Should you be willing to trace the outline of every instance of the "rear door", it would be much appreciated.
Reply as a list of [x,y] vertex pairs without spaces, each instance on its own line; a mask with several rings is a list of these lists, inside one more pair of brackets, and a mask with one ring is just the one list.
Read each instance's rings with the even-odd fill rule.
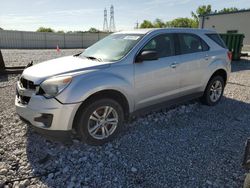
[[179,33],[177,34],[178,51],[180,59],[176,68],[176,73],[180,79],[180,84],[179,82],[180,87],[179,90],[182,95],[188,94],[196,92],[199,92],[203,85],[202,81],[203,79],[202,78],[206,71],[208,63],[210,60],[209,53],[208,55],[209,46],[197,35],[189,33]]

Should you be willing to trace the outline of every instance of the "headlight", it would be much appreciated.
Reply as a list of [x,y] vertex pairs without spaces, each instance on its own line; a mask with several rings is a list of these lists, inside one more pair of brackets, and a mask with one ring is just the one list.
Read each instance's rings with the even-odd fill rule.
[[49,98],[53,97],[57,95],[61,92],[71,83],[72,79],[72,77],[70,76],[60,76],[62,77],[58,77],[50,78],[44,81],[40,86],[43,90],[45,92],[44,96]]

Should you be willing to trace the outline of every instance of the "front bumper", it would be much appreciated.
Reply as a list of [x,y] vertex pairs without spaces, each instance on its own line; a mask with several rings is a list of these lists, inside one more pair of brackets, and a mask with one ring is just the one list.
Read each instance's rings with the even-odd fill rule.
[[[47,99],[42,96],[40,96],[32,95],[29,102],[26,106],[26,104],[21,104],[17,96],[16,97],[15,101],[16,111],[18,115],[19,115],[36,127],[48,130],[63,130],[61,131],[71,130],[74,117],[77,110],[80,105],[79,103],[75,104],[63,104],[59,103],[56,99]],[[45,124],[41,122],[35,121],[35,119],[41,117],[42,114],[52,114],[53,118],[50,126],[45,126]]]
[[20,119],[24,122],[28,124],[31,128],[31,129],[45,137],[46,139],[54,141],[58,141],[63,142],[63,143],[68,144],[72,143],[72,131],[67,131],[55,130],[51,130],[39,128],[33,125],[27,120],[20,116]]
[[[50,135],[50,137],[56,136],[55,132],[59,133],[61,132],[63,136],[65,132],[71,132],[73,122],[76,112],[80,105],[80,103],[72,104],[62,104],[54,98],[48,99],[40,95],[36,95],[35,93],[22,92],[17,94],[15,100],[16,111],[19,116],[23,119],[29,122],[35,128],[37,132],[41,132],[45,134]],[[24,94],[25,98],[28,94],[30,98],[27,103],[22,103],[20,99],[20,95]],[[43,116],[48,114],[50,118],[48,124],[48,121],[43,121]],[[19,84],[17,84],[17,92],[20,92],[21,89]]]

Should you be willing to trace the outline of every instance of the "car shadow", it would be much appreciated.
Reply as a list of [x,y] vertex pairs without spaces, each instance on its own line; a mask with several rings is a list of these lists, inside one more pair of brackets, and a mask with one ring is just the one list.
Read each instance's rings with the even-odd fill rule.
[[32,176],[37,176],[37,179],[49,187],[71,186],[80,187],[84,186],[95,187],[117,187],[120,185],[131,187],[181,187],[184,185],[188,187],[205,187],[209,185],[220,187],[229,185],[229,187],[241,187],[243,182],[244,171],[241,166],[245,140],[250,136],[250,104],[229,98],[223,97],[221,103],[214,107],[210,107],[202,105],[198,102],[187,103],[187,105],[180,105],[173,109],[163,110],[139,117],[127,124],[117,138],[113,141],[102,146],[89,146],[74,139],[74,144],[67,146],[60,143],[47,141],[41,136],[28,129],[27,134],[27,157],[32,169]]
[[232,61],[232,67],[231,71],[234,72],[242,71],[246,70],[250,70],[250,58],[248,57],[242,57],[241,60],[237,61]]

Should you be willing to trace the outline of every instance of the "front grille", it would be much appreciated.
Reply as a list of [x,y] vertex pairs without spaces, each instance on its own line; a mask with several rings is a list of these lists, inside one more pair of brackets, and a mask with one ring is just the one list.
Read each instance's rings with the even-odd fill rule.
[[23,104],[28,104],[30,100],[31,97],[24,96],[20,96],[20,102]]
[[31,97],[25,96],[21,96],[16,89],[16,94],[18,98],[19,103],[24,104],[25,105],[29,103]]
[[26,79],[22,77],[20,78],[20,82],[23,88],[28,89],[34,89],[35,91],[36,87],[33,82]]
[[[34,91],[35,94],[36,85],[34,85],[34,82],[33,82],[22,77],[21,77],[19,81],[20,86],[23,90],[23,88],[28,91],[28,90],[31,91],[31,90]],[[31,99],[30,94],[28,96],[22,92],[20,94],[17,89],[17,95],[19,102],[20,103],[26,105],[29,103],[30,99]]]

